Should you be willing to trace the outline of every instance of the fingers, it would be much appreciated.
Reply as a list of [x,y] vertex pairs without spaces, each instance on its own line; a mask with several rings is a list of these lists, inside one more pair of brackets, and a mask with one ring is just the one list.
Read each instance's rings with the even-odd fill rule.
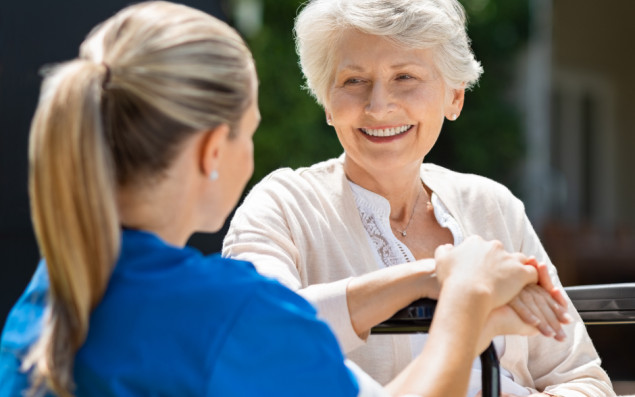
[[537,283],[550,293],[553,299],[565,308],[569,305],[565,298],[562,290],[554,286],[554,285],[550,276],[547,264],[543,263],[538,263],[536,267],[538,274],[539,282]]
[[566,309],[557,303],[548,292],[541,287],[536,285],[528,285],[510,302],[509,306],[517,313],[520,318],[528,324],[536,326],[543,336],[552,337],[562,342],[566,337],[561,325],[571,322],[571,318]]
[[528,258],[525,264],[533,266],[537,270],[538,274],[538,284],[551,294],[552,298],[557,302],[564,308],[568,307],[568,303],[566,299],[562,290],[554,285],[551,277],[549,273],[549,269],[546,263],[542,262],[541,263],[537,262],[536,258],[532,256]]
[[541,324],[541,319],[532,313],[532,312],[522,300],[521,298],[517,296],[509,302],[509,306],[518,314],[522,321],[530,325],[537,327]]
[[538,273],[538,284],[548,291],[552,291],[555,287],[549,274],[547,265],[544,263],[538,263],[535,258],[531,257],[527,264],[530,264],[535,267]]
[[[564,292],[562,289],[556,288],[550,292],[550,294],[554,300],[564,308],[566,309],[568,307],[568,303],[565,297]],[[568,318],[569,318],[569,322],[573,320],[570,315],[567,314]]]
[[533,299],[524,289],[521,293],[508,304],[519,316],[524,322],[537,328],[541,334],[547,337],[552,337],[556,336],[557,332],[552,326],[550,321],[546,318],[546,314],[540,309]]
[[448,255],[451,250],[452,250],[453,246],[452,244],[445,244],[437,247],[435,251],[435,257],[444,257]]
[[446,280],[450,280],[455,289],[467,291],[471,290],[486,291],[491,297],[490,309],[501,306],[509,302],[524,287],[529,284],[534,284],[538,281],[537,269],[524,264],[529,258],[521,253],[511,254],[505,251],[502,243],[498,241],[486,241],[477,236],[472,236],[456,247],[442,246],[435,251],[435,258],[437,265],[437,275],[443,289]]

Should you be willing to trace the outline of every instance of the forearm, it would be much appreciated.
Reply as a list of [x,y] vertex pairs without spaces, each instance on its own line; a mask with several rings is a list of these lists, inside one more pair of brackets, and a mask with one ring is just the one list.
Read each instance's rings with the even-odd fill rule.
[[372,327],[389,318],[396,312],[419,298],[426,297],[436,298],[438,294],[437,280],[433,277],[434,271],[434,260],[426,260],[394,266],[379,270],[360,276],[352,278],[348,284],[347,291],[347,303],[352,325],[356,333],[361,337],[365,337]]

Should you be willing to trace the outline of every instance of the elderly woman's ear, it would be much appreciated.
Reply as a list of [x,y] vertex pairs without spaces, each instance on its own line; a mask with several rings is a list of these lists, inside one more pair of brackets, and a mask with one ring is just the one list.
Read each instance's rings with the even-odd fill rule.
[[326,122],[329,126],[332,125],[332,117],[329,111],[325,109],[325,112]]
[[464,103],[465,91],[465,86],[463,85],[459,88],[455,89],[449,88],[447,92],[446,104],[445,109],[445,117],[449,120],[453,121],[457,119],[462,109]]

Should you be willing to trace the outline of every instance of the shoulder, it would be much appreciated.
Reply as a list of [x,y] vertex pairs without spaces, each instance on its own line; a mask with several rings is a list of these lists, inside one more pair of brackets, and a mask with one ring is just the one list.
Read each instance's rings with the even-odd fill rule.
[[297,169],[285,168],[281,168],[273,171],[262,179],[254,188],[255,191],[262,190],[271,190],[278,186],[284,186],[288,188],[301,190],[312,187],[315,181],[330,181],[342,178],[344,174],[342,157],[331,159],[314,164],[308,167],[302,167]]
[[424,163],[421,168],[421,175],[425,182],[435,185],[443,185],[452,186],[453,190],[458,193],[471,192],[479,192],[492,195],[505,196],[511,196],[512,194],[506,186],[498,182],[486,177],[474,174],[457,172],[434,164]]
[[189,270],[183,277],[189,282],[184,283],[185,288],[192,288],[199,287],[202,295],[206,293],[215,295],[224,294],[228,294],[235,298],[246,297],[253,294],[254,288],[264,282],[262,277],[256,270],[252,263],[245,261],[222,257],[219,253],[211,255],[193,257],[188,264]]
[[[357,384],[353,375],[344,364],[344,359],[336,339],[327,324],[317,318],[315,309],[302,297],[273,280],[262,278],[243,305],[237,310],[236,317],[223,342],[223,347],[215,358],[216,363],[211,377],[212,393],[221,395],[241,384],[241,395],[314,396],[357,396]],[[245,373],[251,374],[248,384],[243,383]]]
[[264,178],[252,188],[236,212],[239,219],[242,213],[248,212],[252,216],[256,215],[267,217],[272,213],[302,213],[309,209],[324,208],[336,203],[340,203],[349,189],[343,169],[343,161],[341,157],[314,164],[309,167],[299,168],[295,170],[288,168],[275,170]]
[[421,177],[425,184],[429,186],[447,204],[457,202],[479,206],[496,205],[506,207],[510,205],[517,206],[524,208],[521,202],[505,185],[486,177],[474,174],[456,172],[434,164],[424,163],[421,168]]
[[214,279],[225,288],[230,289],[232,295],[244,301],[244,305],[252,306],[258,306],[258,316],[267,317],[266,312],[272,310],[281,310],[315,316],[316,312],[312,305],[299,295],[283,285],[275,279],[264,276],[258,273],[252,263],[245,261],[222,257],[218,255],[206,256],[202,262],[205,267],[215,267]]

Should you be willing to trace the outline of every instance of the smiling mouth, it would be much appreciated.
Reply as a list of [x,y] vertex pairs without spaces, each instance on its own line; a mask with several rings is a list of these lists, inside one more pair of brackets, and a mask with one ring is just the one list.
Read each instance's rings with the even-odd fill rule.
[[360,128],[361,131],[367,135],[375,137],[390,137],[402,134],[410,130],[414,125],[403,125],[405,126],[396,127],[392,128],[380,129]]

